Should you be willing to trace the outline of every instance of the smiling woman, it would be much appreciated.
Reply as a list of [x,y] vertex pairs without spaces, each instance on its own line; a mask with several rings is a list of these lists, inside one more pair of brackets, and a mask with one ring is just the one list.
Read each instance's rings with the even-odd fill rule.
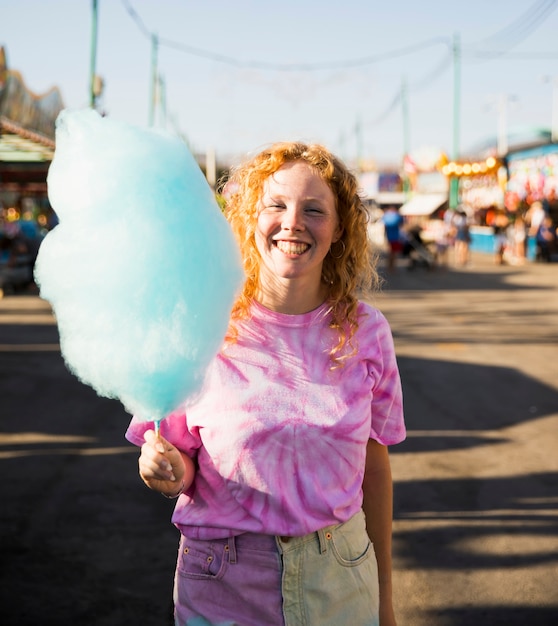
[[[285,186],[285,178],[295,183],[295,175],[305,171],[298,182],[311,186],[315,201],[320,200],[320,204],[306,206],[306,213],[313,213],[317,210],[331,214],[332,208],[328,201],[333,200],[337,225],[321,267],[321,275],[315,273],[318,279],[313,288],[325,290],[324,294],[332,305],[332,326],[340,332],[339,348],[347,341],[345,320],[350,320],[349,337],[356,326],[357,293],[363,297],[378,286],[379,281],[375,266],[375,259],[367,233],[368,214],[359,195],[357,181],[342,161],[318,144],[309,145],[301,142],[284,142],[274,144],[234,170],[226,186],[228,199],[226,213],[242,249],[246,280],[243,292],[233,308],[233,320],[247,317],[253,300],[260,291],[264,262],[258,249],[256,233],[260,223],[259,215],[265,207],[264,200],[269,192],[291,195],[297,193],[308,202],[308,189],[298,192]],[[335,251],[330,245],[335,241]]]
[[231,313],[230,330],[219,355],[211,363],[199,397],[163,420],[161,437],[134,418],[126,436],[142,448],[139,464],[141,477],[150,488],[178,499],[173,520],[182,533],[174,591],[176,623],[182,626],[201,618],[213,624],[234,622],[246,626],[282,626],[301,622],[331,626],[347,623],[362,626],[395,626],[391,594],[391,534],[392,482],[387,447],[405,439],[401,387],[390,328],[381,313],[358,298],[374,284],[375,271],[367,237],[367,213],[359,194],[357,181],[341,161],[320,145],[280,142],[234,170],[227,187],[225,213],[239,241],[247,281]]
[[262,260],[258,301],[268,308],[291,314],[299,314],[313,310],[323,302],[327,294],[327,286],[321,280],[323,262],[333,243],[339,240],[342,233],[337,214],[333,192],[312,166],[302,161],[295,161],[284,165],[265,181],[263,197],[259,209],[255,236],[256,244]]

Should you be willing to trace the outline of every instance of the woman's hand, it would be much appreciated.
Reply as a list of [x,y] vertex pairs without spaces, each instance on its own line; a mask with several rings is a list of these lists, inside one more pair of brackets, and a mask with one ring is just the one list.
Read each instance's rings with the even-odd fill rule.
[[194,463],[191,459],[162,437],[158,437],[153,430],[147,430],[144,436],[145,442],[142,446],[138,463],[139,467],[139,474],[148,487],[165,495],[172,496],[178,495],[192,484],[195,471]]
[[380,626],[397,626],[393,608],[391,600],[387,601],[386,600],[382,601],[382,596],[380,592],[380,599],[379,622]]

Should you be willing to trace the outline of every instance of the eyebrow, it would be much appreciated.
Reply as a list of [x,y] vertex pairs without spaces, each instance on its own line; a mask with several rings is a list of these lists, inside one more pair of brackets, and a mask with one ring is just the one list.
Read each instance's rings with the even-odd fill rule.
[[[274,193],[272,194],[268,192],[264,192],[261,197],[263,199],[268,199],[273,201],[284,200],[287,196],[281,193]],[[302,199],[303,202],[328,202],[328,198],[325,192],[323,196],[309,196]]]

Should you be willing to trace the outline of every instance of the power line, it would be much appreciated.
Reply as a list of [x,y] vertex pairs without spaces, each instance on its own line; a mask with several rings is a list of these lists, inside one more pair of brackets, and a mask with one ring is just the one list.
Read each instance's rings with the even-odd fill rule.
[[129,3],[127,0],[122,0],[122,3],[127,12],[132,18],[144,36],[145,36],[151,40],[152,34],[149,30],[145,25],[138,14]]
[[[504,39],[513,37],[509,47],[516,45],[524,39],[540,25],[556,7],[558,0],[539,0],[523,14],[503,29],[476,45],[487,45],[493,42],[500,42],[499,46],[506,43]],[[481,60],[491,60],[496,57],[501,56],[511,59],[550,59],[558,57],[558,53],[531,52],[517,53],[511,53],[506,49],[488,52],[479,50],[470,52],[469,55],[481,57]],[[452,55],[450,51],[434,69],[423,77],[420,81],[416,81],[410,85],[410,90],[414,92],[424,89],[440,76],[451,65]],[[401,86],[400,86],[394,96],[384,111],[367,123],[367,126],[376,125],[384,121],[397,107],[402,100]]]
[[[239,68],[263,70],[277,72],[313,72],[357,68],[405,56],[432,47],[442,45],[446,46],[447,52],[436,66],[421,79],[412,83],[410,89],[414,92],[424,89],[437,79],[450,67],[453,56],[452,40],[447,37],[437,37],[382,53],[346,60],[315,63],[279,63],[251,60],[243,60],[192,46],[163,37],[156,36],[145,24],[128,0],[121,0],[123,6],[144,36],[152,41],[156,37],[157,45],[176,50],[193,56]],[[552,59],[558,57],[558,52],[534,52],[512,53],[508,51],[526,38],[557,8],[558,0],[537,0],[532,6],[504,28],[467,49],[463,55],[481,61],[488,61],[498,57],[504,57],[510,59]],[[381,113],[368,122],[366,126],[376,125],[382,122],[397,108],[403,97],[400,86],[387,106]]]
[[545,20],[550,12],[556,8],[556,0],[538,0],[534,4],[510,24],[479,44],[489,46],[493,43],[498,43],[506,45],[506,41],[510,42],[510,45],[515,45],[520,42],[534,30],[539,24]]
[[401,86],[397,91],[388,105],[384,110],[384,111],[366,123],[366,127],[372,126],[376,126],[387,118],[397,107],[402,100],[402,91]]
[[[241,68],[286,72],[307,72],[346,69],[368,65],[408,55],[427,48],[439,45],[451,46],[451,40],[446,37],[437,37],[383,53],[348,60],[316,63],[278,63],[250,60],[243,60],[202,49],[162,37],[157,37],[159,45],[186,53],[201,58]],[[143,35],[150,39],[154,36],[127,0],[122,0],[123,6],[141,31]]]
[[451,43],[449,39],[441,37],[429,40],[381,54],[341,61],[314,63],[277,63],[248,60],[241,60],[224,55],[213,53],[159,37],[160,45],[182,51],[200,57],[226,64],[249,69],[255,69],[285,72],[308,72],[347,69],[364,66],[407,55],[426,48],[442,44],[449,46]]
[[558,0],[538,0],[533,4],[527,10],[512,22],[502,29],[489,37],[477,43],[475,47],[478,48],[470,53],[472,56],[479,57],[483,60],[490,60],[496,57],[503,56],[508,54],[508,50],[516,46],[532,33],[539,25],[547,19],[551,12],[557,8]]
[[[447,37],[438,37],[383,53],[342,61],[315,63],[296,63],[286,64],[247,60],[243,60],[205,50],[165,38],[157,37],[157,46],[163,46],[205,59],[241,68],[266,70],[284,72],[309,72],[346,69],[364,66],[404,56],[431,47],[439,45],[446,45],[448,53],[439,65],[419,82],[414,84],[414,89],[423,89],[434,80],[449,66],[451,59],[451,39]],[[154,36],[127,0],[122,0],[123,6],[146,38],[152,40]],[[375,125],[386,119],[401,101],[402,93],[398,90],[385,110],[367,125]]]
[[[421,80],[413,82],[410,86],[413,92],[419,91],[425,88],[438,78],[448,69],[452,61],[452,54],[448,53],[436,67],[424,76]],[[366,123],[367,127],[379,125],[382,122],[396,109],[403,98],[402,88],[400,85],[387,106],[382,112]]]
[[478,57],[476,61],[489,61],[493,60],[497,57],[504,57],[499,59],[504,61],[508,60],[512,61],[519,60],[550,60],[558,58],[558,51],[555,52],[549,51],[550,52],[536,51],[516,52],[516,53],[503,50],[498,51],[494,50],[489,53],[478,51],[467,51],[468,56]]
[[410,85],[412,91],[419,91],[426,88],[447,70],[451,66],[453,58],[453,51],[450,50],[432,70],[423,76],[421,80],[412,82]]

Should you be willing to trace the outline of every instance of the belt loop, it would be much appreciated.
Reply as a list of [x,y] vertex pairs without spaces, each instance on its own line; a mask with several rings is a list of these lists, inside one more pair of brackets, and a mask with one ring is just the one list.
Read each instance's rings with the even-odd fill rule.
[[234,564],[238,563],[237,562],[236,544],[234,536],[228,538],[227,543],[228,550],[229,554],[229,563]]
[[325,554],[327,552],[327,548],[326,529],[319,529],[317,532],[321,554]]

